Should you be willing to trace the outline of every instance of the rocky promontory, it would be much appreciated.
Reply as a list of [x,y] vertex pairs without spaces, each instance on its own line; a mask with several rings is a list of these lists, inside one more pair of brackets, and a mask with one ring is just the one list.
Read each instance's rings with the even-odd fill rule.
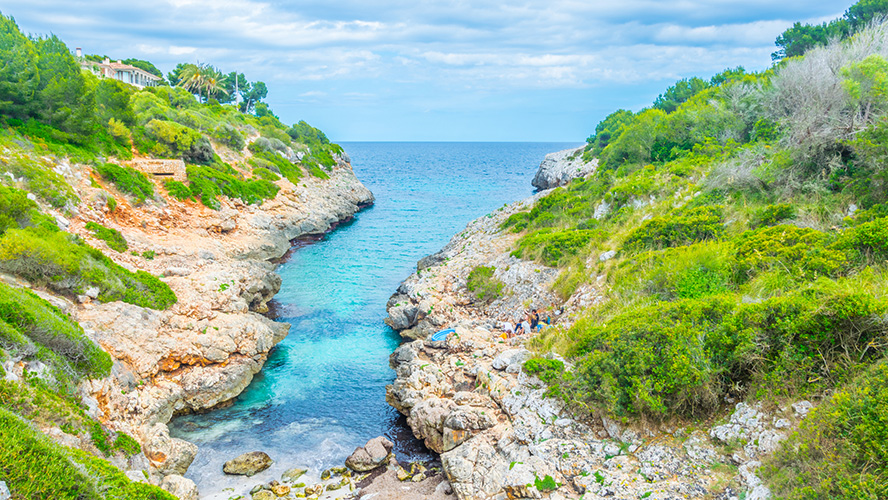
[[598,158],[587,161],[583,157],[584,147],[570,149],[548,154],[542,162],[535,176],[532,181],[532,185],[539,190],[547,190],[568,184],[572,179],[584,177],[594,172],[598,165]]

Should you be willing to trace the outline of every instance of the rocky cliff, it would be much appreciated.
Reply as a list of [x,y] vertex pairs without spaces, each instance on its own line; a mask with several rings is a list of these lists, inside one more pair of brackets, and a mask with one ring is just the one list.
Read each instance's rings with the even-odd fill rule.
[[[303,235],[322,233],[373,201],[373,195],[359,182],[343,154],[327,179],[304,177],[296,187],[284,178],[276,182],[282,189],[275,198],[260,205],[246,205],[223,197],[221,210],[211,210],[194,201],[182,201],[163,196],[136,207],[119,195],[116,208],[109,212],[107,198],[115,187],[102,184],[86,165],[66,165],[59,169],[84,201],[69,219],[56,215],[68,231],[79,235],[129,270],[143,270],[162,277],[179,299],[169,310],[157,311],[119,302],[99,303],[90,289],[74,301],[47,293],[41,294],[79,322],[90,337],[114,357],[112,377],[84,382],[79,389],[91,413],[110,429],[128,432],[140,442],[147,462],[142,464],[154,482],[185,498],[195,498],[194,484],[182,477],[196,453],[195,445],[170,437],[166,424],[175,413],[209,409],[238,395],[262,367],[270,350],[288,334],[288,325],[275,322],[262,315],[282,283],[271,261],[282,257],[290,248],[293,239]],[[111,251],[84,226],[91,220],[121,232],[129,244],[129,252]],[[23,370],[10,366],[7,377],[21,377]],[[73,438],[58,430],[56,440],[65,443]],[[140,478],[141,469],[130,474]]]
[[587,162],[583,156],[584,147],[579,148],[564,150],[546,155],[532,181],[532,185],[540,190],[551,189],[568,184],[572,179],[584,177],[594,172],[598,165],[598,158]]

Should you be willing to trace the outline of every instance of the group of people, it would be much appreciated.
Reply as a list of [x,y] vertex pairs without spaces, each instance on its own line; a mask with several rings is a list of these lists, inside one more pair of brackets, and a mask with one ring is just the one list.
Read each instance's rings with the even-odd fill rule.
[[502,338],[511,338],[522,335],[540,331],[546,326],[551,325],[551,317],[547,314],[545,319],[541,319],[540,312],[538,309],[531,309],[530,311],[526,311],[523,320],[519,318],[514,325],[507,320],[503,322],[502,327],[503,331]]

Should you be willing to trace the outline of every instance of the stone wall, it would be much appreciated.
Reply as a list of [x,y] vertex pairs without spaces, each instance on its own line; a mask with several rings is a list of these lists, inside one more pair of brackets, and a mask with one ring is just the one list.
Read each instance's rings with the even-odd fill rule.
[[186,181],[186,167],[184,161],[175,159],[171,160],[167,159],[147,159],[143,160],[134,160],[128,163],[130,166],[147,174],[158,180],[174,180],[182,182]]

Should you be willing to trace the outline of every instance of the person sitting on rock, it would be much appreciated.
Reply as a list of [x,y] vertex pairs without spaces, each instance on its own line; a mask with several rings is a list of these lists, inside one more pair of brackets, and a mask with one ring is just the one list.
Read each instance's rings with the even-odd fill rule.
[[529,315],[528,314],[530,323],[531,331],[538,331],[539,321],[539,314],[537,309],[532,309]]
[[528,334],[528,335],[532,333],[532,329],[531,328],[530,323],[526,318],[521,324],[522,333],[524,334]]
[[524,334],[525,333],[523,323],[519,321],[516,321],[516,325],[514,333],[515,336],[519,336]]
[[500,336],[504,339],[510,338],[515,335],[515,327],[508,321],[504,321],[502,324],[502,328],[503,334]]

